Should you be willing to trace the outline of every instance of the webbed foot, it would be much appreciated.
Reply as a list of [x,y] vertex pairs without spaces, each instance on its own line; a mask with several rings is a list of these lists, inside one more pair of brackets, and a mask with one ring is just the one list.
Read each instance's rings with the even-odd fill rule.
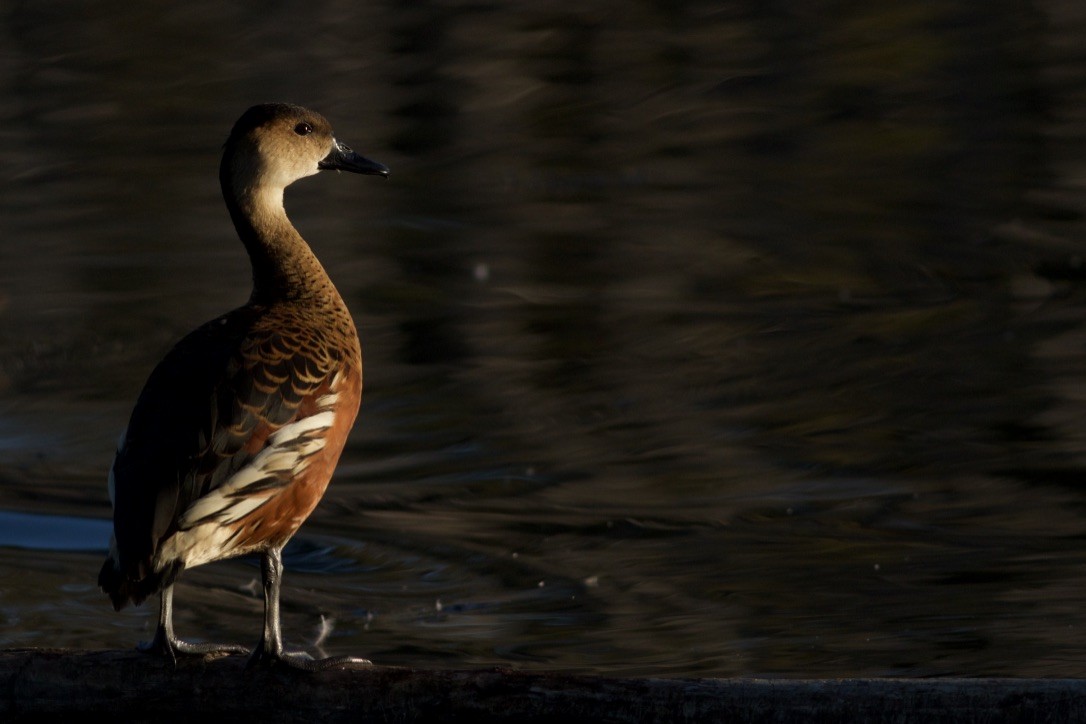
[[235,654],[244,654],[249,652],[247,647],[235,644],[191,643],[178,639],[160,625],[153,640],[149,642],[140,642],[136,647],[139,652],[165,657],[175,665],[179,656],[205,657],[210,656],[214,657]]
[[284,651],[274,652],[267,651],[263,645],[259,645],[253,652],[247,664],[247,669],[260,668],[268,668],[283,665],[300,670],[314,672],[332,670],[359,670],[368,668],[373,665],[370,660],[358,657],[348,656],[339,656],[316,659],[304,652],[288,652]]

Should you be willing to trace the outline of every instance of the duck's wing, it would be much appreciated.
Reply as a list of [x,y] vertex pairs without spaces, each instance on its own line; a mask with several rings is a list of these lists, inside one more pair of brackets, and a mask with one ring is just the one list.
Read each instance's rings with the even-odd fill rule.
[[121,574],[133,581],[155,576],[153,560],[162,542],[178,531],[208,522],[233,523],[265,502],[276,489],[289,484],[307,456],[319,449],[322,433],[333,424],[335,395],[328,392],[343,362],[311,326],[271,319],[268,311],[242,308],[194,331],[175,346],[152,373],[137,402],[112,467],[110,485],[114,508],[115,536]]

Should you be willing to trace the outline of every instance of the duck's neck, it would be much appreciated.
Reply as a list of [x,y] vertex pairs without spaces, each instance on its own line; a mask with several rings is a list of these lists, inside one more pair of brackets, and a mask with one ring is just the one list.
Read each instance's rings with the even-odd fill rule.
[[301,300],[338,306],[339,296],[326,272],[307,244],[288,219],[283,204],[283,187],[263,186],[238,188],[227,179],[223,179],[223,194],[235,227],[250,257],[253,275],[253,290],[250,302],[256,304],[268,304],[279,301]]

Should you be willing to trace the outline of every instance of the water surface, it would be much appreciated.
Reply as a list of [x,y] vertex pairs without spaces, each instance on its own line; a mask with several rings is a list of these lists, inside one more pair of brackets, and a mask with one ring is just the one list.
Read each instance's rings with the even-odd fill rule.
[[[326,113],[342,140],[393,168],[389,181],[323,173],[288,190],[287,210],[326,265],[360,325],[367,370],[362,411],[328,495],[287,550],[283,610],[288,645],[412,666],[507,666],[627,675],[708,676],[1082,676],[1086,662],[1086,408],[1086,297],[1083,244],[1086,203],[1086,18],[1073,2],[938,3],[910,0],[889,7],[813,2],[789,10],[748,2],[368,3],[282,2],[256,13],[206,2],[100,9],[63,2],[0,11],[0,361],[0,646],[130,647],[153,632],[155,605],[114,613],[94,582],[109,537],[105,475],[134,399],[153,365],[185,331],[247,299],[249,272],[217,190],[218,153],[231,124],[247,105],[272,99],[303,103]],[[189,571],[177,588],[176,628],[185,638],[255,643],[260,629],[259,566],[241,559]]]

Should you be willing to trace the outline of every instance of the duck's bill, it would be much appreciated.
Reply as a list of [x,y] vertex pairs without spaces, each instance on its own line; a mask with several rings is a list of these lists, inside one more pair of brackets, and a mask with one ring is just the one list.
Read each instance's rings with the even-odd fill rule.
[[372,175],[387,176],[390,172],[389,168],[382,164],[366,158],[355,152],[349,147],[335,140],[332,150],[323,160],[318,163],[318,168],[322,170],[339,170],[362,174]]

